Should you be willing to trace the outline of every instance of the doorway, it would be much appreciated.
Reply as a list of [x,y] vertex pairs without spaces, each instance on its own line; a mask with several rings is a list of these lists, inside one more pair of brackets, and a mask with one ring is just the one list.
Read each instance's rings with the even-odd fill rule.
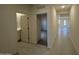
[[20,41],[25,42],[29,42],[28,36],[29,38],[28,31],[29,33],[28,29],[28,25],[29,27],[28,22],[27,15],[25,14],[20,13],[16,13],[16,17],[17,25],[17,31],[18,35],[17,33],[18,38],[18,42],[22,42]]
[[47,46],[47,14],[46,13],[44,14],[38,14],[37,17],[37,24],[39,25],[37,25],[38,37],[37,43],[40,44]]

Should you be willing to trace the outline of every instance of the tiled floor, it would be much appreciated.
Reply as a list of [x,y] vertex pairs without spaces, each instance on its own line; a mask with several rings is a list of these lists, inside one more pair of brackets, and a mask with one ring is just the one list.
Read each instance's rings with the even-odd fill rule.
[[77,53],[74,48],[73,45],[72,45],[70,40],[63,40],[61,41],[57,40],[54,46],[52,47],[54,48],[49,49],[44,46],[40,45],[36,45],[32,44],[24,43],[21,42],[17,44],[18,48],[17,49],[18,53],[22,55],[76,55]]
[[73,46],[72,42],[69,37],[69,33],[67,29],[63,29],[63,30],[60,29],[58,33],[58,35],[56,39],[55,43],[51,49],[46,48],[46,46],[38,45],[25,43],[19,42],[21,43],[17,43],[17,49],[19,54],[21,54],[25,55],[23,54],[28,55],[77,55],[77,53]]

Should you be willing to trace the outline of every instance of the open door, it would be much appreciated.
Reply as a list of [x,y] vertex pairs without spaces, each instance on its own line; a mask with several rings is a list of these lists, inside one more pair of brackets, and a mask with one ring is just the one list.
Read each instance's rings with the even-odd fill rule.
[[40,44],[47,46],[47,14],[46,13],[44,14],[38,14],[37,17],[37,21],[38,27],[37,25],[38,31],[38,40],[37,40],[39,45]]
[[22,28],[21,35],[21,40],[24,42],[28,42],[28,22],[27,15],[23,15],[22,17],[21,15],[21,30]]

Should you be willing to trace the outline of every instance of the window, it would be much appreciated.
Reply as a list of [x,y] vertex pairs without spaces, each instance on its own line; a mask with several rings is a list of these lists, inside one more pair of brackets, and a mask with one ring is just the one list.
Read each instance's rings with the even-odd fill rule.
[[68,25],[67,24],[66,20],[64,20],[64,26]]

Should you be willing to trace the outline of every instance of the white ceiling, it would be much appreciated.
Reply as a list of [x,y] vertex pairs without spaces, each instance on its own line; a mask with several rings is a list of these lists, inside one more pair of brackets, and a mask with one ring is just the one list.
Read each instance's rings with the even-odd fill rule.
[[[36,8],[37,7],[43,7],[49,5],[54,6],[57,12],[60,12],[63,11],[61,12],[66,11],[70,11],[70,9],[72,5],[70,4],[32,4],[32,6]],[[65,8],[61,8],[61,6],[65,6]]]
[[[56,4],[55,6],[54,4],[56,11],[60,11],[58,12],[63,11],[70,11],[70,9],[72,5],[70,4],[63,4],[65,5],[61,4]],[[61,8],[61,6],[65,6],[65,8]]]

